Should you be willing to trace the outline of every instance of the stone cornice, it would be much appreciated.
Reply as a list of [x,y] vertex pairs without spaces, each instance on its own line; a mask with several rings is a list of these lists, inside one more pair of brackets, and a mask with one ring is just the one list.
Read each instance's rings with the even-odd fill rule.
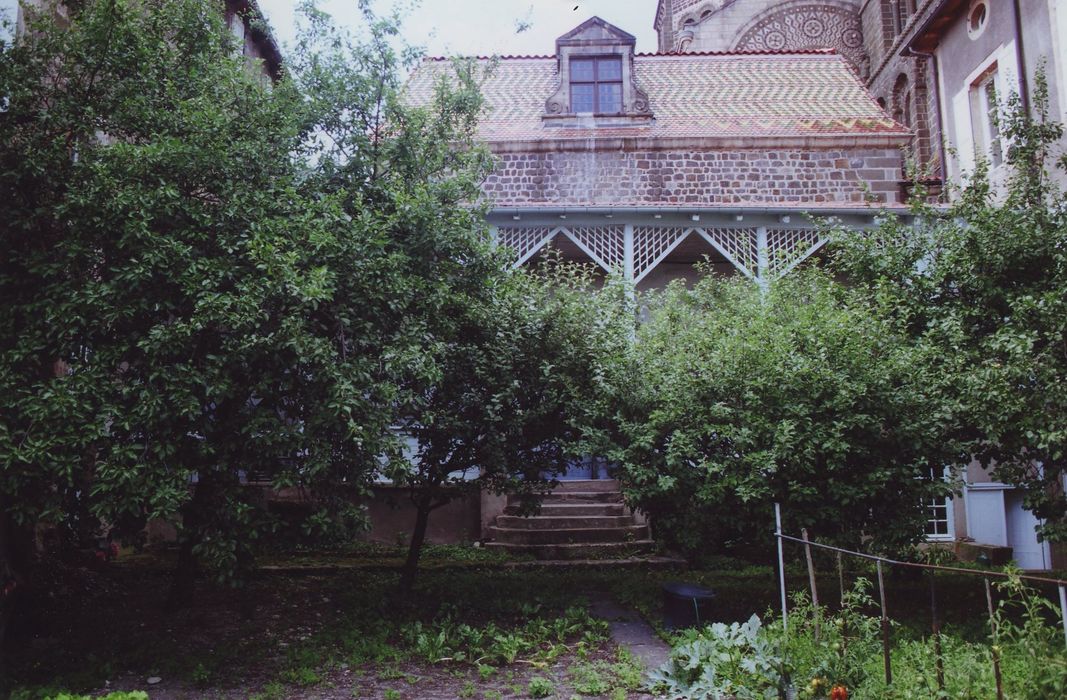
[[736,137],[715,137],[669,138],[632,136],[609,138],[529,140],[491,142],[486,145],[494,153],[599,152],[663,151],[672,150],[696,151],[729,149],[734,150],[771,150],[785,148],[820,149],[896,148],[904,146],[910,142],[911,134],[837,134],[828,133],[808,136]]

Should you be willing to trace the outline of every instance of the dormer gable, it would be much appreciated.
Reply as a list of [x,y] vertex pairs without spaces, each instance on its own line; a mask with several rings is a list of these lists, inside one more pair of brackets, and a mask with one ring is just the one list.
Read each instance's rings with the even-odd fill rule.
[[556,40],[556,51],[559,85],[556,91],[546,100],[544,118],[545,126],[597,126],[628,125],[638,122],[647,122],[652,118],[647,94],[636,84],[633,63],[636,40],[634,36],[597,17],[592,17]]

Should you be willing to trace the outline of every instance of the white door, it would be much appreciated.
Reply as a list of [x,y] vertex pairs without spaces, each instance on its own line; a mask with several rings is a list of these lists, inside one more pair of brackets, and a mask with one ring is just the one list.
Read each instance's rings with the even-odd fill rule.
[[1005,504],[1007,524],[1008,544],[1013,549],[1013,558],[1018,566],[1023,569],[1048,569],[1049,559],[1046,545],[1038,540],[1036,531],[1039,521],[1033,513],[1023,507],[1023,493],[1019,490],[1010,490],[1005,493]]

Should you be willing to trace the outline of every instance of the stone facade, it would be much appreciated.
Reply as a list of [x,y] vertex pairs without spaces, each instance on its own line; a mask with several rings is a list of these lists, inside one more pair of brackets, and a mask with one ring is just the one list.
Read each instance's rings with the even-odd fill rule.
[[781,51],[830,48],[847,57],[874,97],[890,116],[914,133],[905,151],[910,179],[923,180],[935,195],[940,192],[944,171],[933,58],[911,54],[903,49],[906,32],[923,18],[936,2],[929,0],[660,0],[656,20],[660,52],[741,51]]
[[901,160],[897,147],[870,149],[808,149],[800,148],[687,151],[655,150],[525,153],[505,153],[498,156],[498,167],[486,181],[483,189],[497,206],[557,204],[607,206],[623,204],[630,206],[667,205],[840,204],[853,205],[866,203],[899,204]]

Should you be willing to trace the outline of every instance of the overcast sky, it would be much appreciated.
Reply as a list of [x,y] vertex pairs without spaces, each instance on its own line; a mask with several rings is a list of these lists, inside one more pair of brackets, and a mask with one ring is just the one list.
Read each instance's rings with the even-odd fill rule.
[[[555,39],[595,14],[637,37],[637,52],[652,52],[656,50],[656,38],[652,27],[656,6],[656,0],[592,0],[580,2],[576,0],[421,0],[417,7],[408,13],[403,34],[409,43],[424,46],[429,55],[477,55],[554,54]],[[269,19],[278,39],[284,44],[292,40],[294,33],[294,9],[298,0],[259,0],[262,9]],[[335,17],[339,24],[358,28],[361,22],[356,0],[319,0],[319,7]],[[376,0],[376,6],[382,11],[394,6],[393,0]],[[519,22],[529,24],[528,30],[517,34],[516,29]]]

